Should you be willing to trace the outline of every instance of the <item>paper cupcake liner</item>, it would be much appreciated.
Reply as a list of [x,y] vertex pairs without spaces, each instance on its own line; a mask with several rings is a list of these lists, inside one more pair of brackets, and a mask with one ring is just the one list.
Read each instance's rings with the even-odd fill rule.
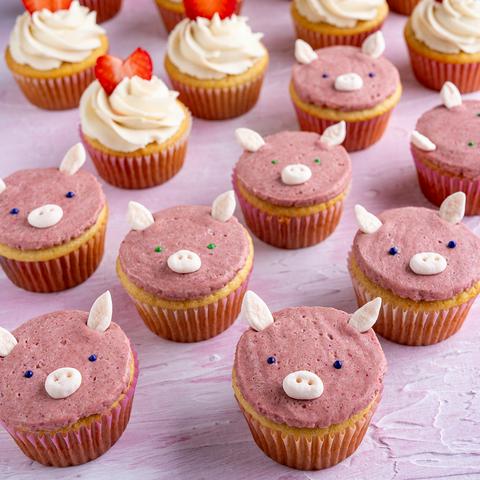
[[26,431],[2,424],[26,456],[37,462],[48,466],[65,467],[83,464],[99,457],[111,448],[120,437],[126,428],[129,421],[133,400],[139,372],[137,355],[132,347],[132,352],[134,356],[135,370],[132,382],[123,399],[107,413],[80,421],[68,428],[55,432],[47,432]]
[[[422,346],[431,345],[443,341],[457,332],[463,324],[476,297],[450,308],[435,310],[420,309],[409,309],[382,299],[382,308],[378,319],[373,328],[380,336],[396,343],[412,346]],[[378,295],[370,291],[356,279],[351,272],[353,286],[359,307],[374,299]]]
[[108,20],[117,15],[120,10],[122,6],[122,0],[80,0],[80,4],[86,6],[91,10],[95,10],[97,13],[97,23],[101,23]]
[[418,81],[428,88],[435,90],[440,91],[443,85],[446,81],[450,81],[454,83],[462,93],[472,92],[480,89],[480,62],[472,63],[444,63],[420,54],[408,45],[409,54],[413,71]]
[[179,172],[183,165],[186,156],[190,127],[179,140],[165,149],[154,153],[141,155],[113,155],[94,147],[80,130],[81,139],[93,162],[99,175],[108,183],[117,187],[127,189],[140,189],[152,187],[162,184],[170,179]]
[[397,13],[405,15],[410,15],[415,7],[419,2],[419,0],[387,0],[387,4],[388,3],[391,10]]
[[0,265],[9,279],[17,286],[26,290],[34,292],[47,293],[60,291],[71,288],[82,283],[95,272],[103,257],[106,228],[106,220],[96,234],[77,249],[63,256],[46,261],[21,261],[0,256]]
[[426,164],[422,162],[421,157],[412,148],[412,152],[416,166],[419,184],[423,193],[429,201],[438,206],[450,195],[456,192],[461,191],[466,194],[466,207],[465,211],[466,215],[480,215],[480,179],[473,180],[465,178],[453,176],[431,168]]
[[249,277],[235,290],[228,295],[215,302],[195,308],[183,309],[172,309],[159,307],[140,301],[131,295],[131,297],[146,326],[155,334],[165,339],[177,342],[196,342],[206,340],[220,334],[233,324],[240,312],[242,300],[248,285]]
[[376,408],[377,402],[365,415],[355,422],[338,431],[333,430],[329,433],[319,436],[310,435],[303,433],[305,429],[295,431],[282,429],[280,424],[278,429],[274,429],[262,423],[240,406],[256,444],[268,456],[279,463],[300,470],[318,470],[330,467],[337,464],[353,454],[362,442]]
[[40,108],[51,110],[61,110],[77,108],[79,104],[81,96],[84,91],[95,79],[94,66],[76,73],[55,78],[46,78],[48,79],[30,77],[12,72],[17,83],[27,99],[33,104]]

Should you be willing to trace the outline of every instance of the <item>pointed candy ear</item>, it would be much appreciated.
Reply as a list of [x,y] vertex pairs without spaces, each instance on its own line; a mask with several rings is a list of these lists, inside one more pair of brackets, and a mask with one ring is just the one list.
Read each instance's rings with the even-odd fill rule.
[[450,223],[455,224],[460,223],[465,215],[466,197],[465,192],[456,192],[447,197],[442,203],[440,207],[439,214],[441,218]]
[[350,326],[351,326],[357,330],[361,333],[367,332],[376,322],[378,318],[380,311],[382,303],[382,299],[380,297],[376,297],[375,299],[367,303],[361,307],[354,313],[353,313],[348,322]]
[[362,52],[367,55],[373,58],[377,58],[381,56],[385,49],[385,40],[382,31],[377,31],[366,38],[362,44]]
[[127,221],[130,226],[132,230],[142,231],[151,226],[154,222],[154,218],[152,214],[146,207],[139,203],[134,201],[130,201],[128,205],[127,216]]
[[237,141],[241,147],[245,150],[250,152],[254,152],[258,151],[261,147],[265,145],[265,141],[258,133],[253,130],[245,128],[239,128],[235,130],[235,136]]
[[410,141],[414,146],[423,151],[429,152],[431,151],[435,151],[437,147],[436,146],[430,139],[422,134],[415,130],[414,130],[411,135]]
[[336,146],[342,144],[345,139],[346,135],[346,124],[344,120],[339,123],[332,125],[325,129],[321,136],[320,141],[325,144],[329,146]]
[[0,357],[5,357],[9,355],[13,349],[18,343],[15,337],[8,331],[0,326]]
[[449,81],[446,81],[442,87],[440,94],[442,102],[446,108],[450,109],[454,107],[461,106],[462,104],[462,98],[461,94],[456,85]]
[[74,175],[82,167],[85,162],[86,158],[86,153],[82,143],[78,143],[70,148],[65,155],[60,165],[59,170],[69,175]]
[[6,187],[6,185],[4,181],[0,177],[0,193],[4,193],[2,192],[5,191]]
[[211,216],[216,220],[223,222],[227,221],[233,216],[236,206],[235,196],[233,190],[230,190],[218,196],[214,201],[212,205]]
[[356,219],[360,229],[363,233],[370,234],[374,233],[380,229],[383,224],[376,216],[366,210],[363,206],[359,205],[355,205],[355,213]]
[[298,63],[307,65],[319,58],[318,55],[308,43],[298,38],[295,43],[295,57]]
[[241,314],[247,321],[252,329],[257,331],[261,331],[274,323],[273,317],[268,307],[260,297],[252,291],[248,290],[245,294],[242,305]]
[[96,299],[92,306],[90,310],[88,319],[87,326],[92,329],[101,332],[105,332],[109,327],[111,323],[112,317],[112,300],[110,292],[106,290],[106,292]]

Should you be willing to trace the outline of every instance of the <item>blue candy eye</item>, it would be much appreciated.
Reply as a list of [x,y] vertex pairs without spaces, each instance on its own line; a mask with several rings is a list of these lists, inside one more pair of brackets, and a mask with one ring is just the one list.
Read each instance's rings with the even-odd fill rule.
[[65,196],[67,197],[65,198],[73,198],[75,195],[76,194],[72,191],[68,191]]
[[323,73],[322,76],[322,78],[327,79],[325,78],[329,78],[329,74],[327,73]]
[[32,378],[34,374],[33,371],[29,370],[28,370],[24,372],[24,377],[27,378]]
[[398,248],[394,246],[395,247],[391,247],[388,252],[390,255],[394,256],[398,254]]
[[17,215],[19,213],[19,209],[17,208],[12,208],[9,213],[12,215]]
[[341,369],[343,365],[343,362],[341,360],[337,360],[333,363],[333,367],[336,369]]
[[267,363],[271,365],[271,364],[275,364],[277,361],[276,357],[274,356],[269,356],[267,359]]
[[88,359],[91,362],[95,362],[97,359],[97,355],[93,354],[89,356]]
[[448,242],[447,246],[449,249],[453,249],[456,248],[457,244],[454,240],[452,240]]
[[376,76],[375,72],[369,72],[368,76],[371,78],[374,78]]

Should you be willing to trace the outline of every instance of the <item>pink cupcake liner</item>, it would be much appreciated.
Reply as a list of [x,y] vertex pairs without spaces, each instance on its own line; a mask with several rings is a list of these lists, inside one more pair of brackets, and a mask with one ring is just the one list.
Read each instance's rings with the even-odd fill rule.
[[387,0],[388,3],[391,10],[397,13],[409,16],[413,11],[415,7],[419,2],[421,0]]
[[117,15],[120,10],[122,6],[122,0],[80,0],[80,4],[86,6],[91,10],[95,10],[97,13],[97,23],[101,23],[108,20]]
[[440,170],[433,169],[423,162],[420,154],[413,148],[412,153],[416,166],[419,184],[423,193],[429,201],[438,206],[450,195],[456,192],[461,191],[466,194],[466,215],[480,215],[480,179],[471,180],[466,178],[458,177],[442,173]]
[[126,428],[129,421],[134,395],[139,373],[137,353],[132,349],[135,366],[134,377],[131,384],[124,397],[118,404],[108,412],[103,414],[97,419],[88,420],[84,423],[65,429],[60,432],[52,432],[44,431],[40,432],[17,429],[2,422],[3,427],[7,430],[24,454],[33,460],[48,466],[65,467],[82,464],[95,459],[110,449],[120,437]]

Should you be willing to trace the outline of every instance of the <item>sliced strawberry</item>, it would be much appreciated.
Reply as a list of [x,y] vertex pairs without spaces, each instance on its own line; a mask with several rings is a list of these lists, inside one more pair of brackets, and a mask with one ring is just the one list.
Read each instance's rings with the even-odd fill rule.
[[191,19],[194,19],[200,17],[211,19],[215,13],[218,13],[221,19],[234,15],[237,4],[237,0],[183,0],[186,16]]
[[58,10],[67,9],[71,6],[72,0],[22,0],[26,10],[30,13],[44,9],[47,9],[53,12]]
[[98,58],[95,67],[95,73],[96,77],[108,95],[110,95],[123,78],[130,78],[134,76],[138,76],[146,80],[152,79],[153,65],[150,55],[144,49],[138,48],[124,61],[120,58],[110,55],[105,55]]

